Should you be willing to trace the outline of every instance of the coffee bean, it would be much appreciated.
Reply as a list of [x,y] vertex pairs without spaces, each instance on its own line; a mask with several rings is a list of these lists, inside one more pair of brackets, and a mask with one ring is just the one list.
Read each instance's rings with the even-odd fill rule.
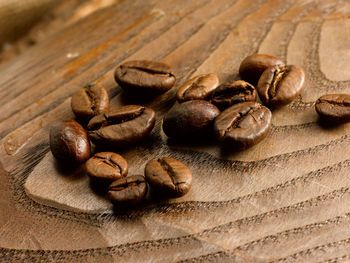
[[302,91],[304,83],[305,74],[302,68],[291,65],[283,66],[278,65],[271,67],[267,68],[262,75],[258,83],[257,88],[259,96],[262,102],[269,107],[276,108],[287,104],[293,101]]
[[181,162],[175,159],[167,157],[162,157],[160,158],[154,159],[148,162],[145,168],[145,176],[147,181],[153,189],[157,192],[167,196],[179,197],[184,195],[190,190],[192,183],[192,175],[190,169],[185,165]]
[[129,106],[124,106],[118,109],[110,110],[109,112],[96,116],[90,120],[87,127],[89,132],[89,137],[97,144],[108,146],[124,147],[136,143],[150,133],[154,126],[155,122],[155,112],[150,108],[138,105],[127,105]]
[[135,96],[139,93],[147,94],[157,94],[162,93],[170,89],[174,85],[175,81],[175,76],[171,67],[163,63],[159,62],[142,60],[138,61],[129,61],[122,64],[116,68],[114,76],[116,81],[124,90],[132,92]]
[[133,176],[124,177],[112,182],[108,189],[107,195],[113,204],[124,207],[134,206],[140,203],[144,198],[147,192],[147,185],[144,176],[140,175],[131,175]]
[[350,94],[328,94],[320,97],[316,102],[315,107],[316,111],[322,119],[332,122],[337,123],[341,123],[350,122]]
[[270,110],[259,103],[253,102],[244,102],[232,106],[224,111],[215,119],[214,130],[218,140],[233,146],[240,150],[247,148],[261,141],[267,135],[271,125],[271,119],[272,115]]
[[256,85],[261,75],[265,70],[267,68],[271,66],[280,65],[284,65],[283,61],[276,57],[268,55],[260,54],[254,54],[247,57],[241,62],[239,70],[239,73],[243,80],[244,80],[254,85]]
[[180,103],[181,102],[189,100],[204,100],[208,98],[218,85],[219,81],[216,75],[214,74],[204,74],[195,77],[186,82],[185,84],[178,89],[177,94],[177,99]]
[[89,85],[76,91],[73,95],[71,101],[71,105],[73,113],[75,114],[77,118],[83,121],[87,121],[93,117],[104,112],[108,111],[109,105],[109,97],[107,92],[105,88],[99,84],[94,85]]
[[87,133],[82,126],[78,123],[72,120],[68,120],[66,121],[60,122],[53,126],[50,130],[50,145],[51,151],[55,158],[61,161],[71,164],[76,163],[80,163],[85,161],[89,158],[90,154],[90,142]]
[[86,171],[90,178],[96,181],[100,181],[102,183],[111,183],[111,182],[126,176],[128,172],[128,166],[127,162],[121,155],[111,152],[101,152],[96,154],[87,161],[85,165],[86,167]]
[[228,83],[222,84],[218,87],[215,90],[211,97],[210,102],[217,106],[221,111],[235,104],[243,102],[251,101],[255,101],[257,96],[256,89],[252,85],[245,81],[239,80],[232,83]]
[[202,100],[192,100],[179,104],[175,105],[166,115],[163,120],[163,130],[165,134],[169,137],[178,138],[195,137],[199,137],[207,134],[212,128],[212,123],[215,118],[220,112],[217,107],[210,103],[206,101]]

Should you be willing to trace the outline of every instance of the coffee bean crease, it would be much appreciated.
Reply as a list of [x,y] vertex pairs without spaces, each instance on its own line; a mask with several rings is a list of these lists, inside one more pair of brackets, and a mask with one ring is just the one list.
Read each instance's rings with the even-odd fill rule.
[[119,170],[120,174],[122,170],[120,166],[111,159],[111,157],[108,157],[110,158],[104,160],[103,163],[104,163],[114,168],[120,169]]
[[133,206],[139,204],[144,198],[147,192],[147,185],[145,179],[142,175],[131,175],[133,176],[124,177],[119,179],[115,181],[109,186],[107,195],[111,202],[118,206],[125,207]]
[[270,99],[276,96],[276,93],[277,95],[279,85],[285,74],[288,72],[287,67],[283,67],[281,68],[280,68],[274,72],[273,81],[271,86],[268,90],[268,94]]
[[91,110],[94,112],[95,112],[96,106],[96,96],[92,90],[91,91],[91,86],[86,86],[88,87],[84,87],[84,89],[85,93],[89,100],[91,105],[90,106]]
[[121,168],[117,163],[113,161],[111,156],[107,157],[107,158],[99,156],[94,156],[93,158],[97,159],[101,159],[103,163],[104,163],[112,167],[113,168],[118,168],[121,173]]
[[316,102],[321,103],[325,103],[329,104],[333,106],[350,106],[350,102],[342,101],[330,100],[322,99],[318,99],[318,101]]
[[177,185],[184,183],[184,182],[179,181],[179,182],[175,180],[175,178],[177,175],[173,168],[163,159],[157,159],[157,161],[165,172],[169,177],[172,182],[172,183],[175,187],[175,189]]
[[224,134],[225,136],[226,134],[226,133],[231,131],[232,129],[236,128],[240,128],[240,126],[239,126],[245,116],[250,115],[256,122],[255,116],[252,114],[253,112],[258,110],[260,108],[249,107],[249,109],[247,111],[243,112],[239,112],[239,116],[238,116],[232,120],[232,122],[226,130]]
[[125,181],[121,183],[110,187],[109,189],[112,190],[123,190],[128,187],[132,186],[136,186],[142,183],[145,183],[143,182],[145,181],[137,179],[139,180],[131,181],[132,182],[128,181]]
[[112,115],[107,114],[109,113],[104,113],[103,115],[104,119],[94,125],[89,127],[90,130],[97,130],[103,127],[113,124],[120,124],[134,119],[141,115],[144,111],[146,107],[140,107],[137,109],[132,109],[127,111],[123,111],[118,114]]
[[[127,68],[138,70],[149,74],[162,76],[175,76],[172,73],[167,71],[150,68],[137,66],[130,66]],[[127,74],[127,71],[125,71],[124,74]]]

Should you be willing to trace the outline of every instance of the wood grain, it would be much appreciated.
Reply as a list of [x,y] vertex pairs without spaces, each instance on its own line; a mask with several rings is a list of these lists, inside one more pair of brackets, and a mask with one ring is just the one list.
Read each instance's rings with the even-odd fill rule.
[[[187,1],[125,0],[91,15],[71,25],[0,67],[0,140],[0,262],[296,262],[350,262],[350,161],[347,150],[350,146],[350,124],[328,127],[320,124],[314,109],[314,101],[321,95],[333,92],[350,93],[349,50],[350,1],[346,0],[209,0]],[[101,83],[108,89],[113,107],[137,102],[124,94],[113,79],[113,70],[119,64],[130,59],[148,59],[162,61],[169,64],[176,70],[177,82],[174,88],[146,104],[157,111],[157,123],[151,135],[134,148],[120,152],[129,162],[130,173],[142,173],[146,162],[158,156],[168,156],[181,160],[191,168],[194,177],[192,190],[184,197],[161,202],[149,197],[143,206],[131,212],[113,211],[108,203],[89,188],[89,182],[85,174],[78,171],[68,174],[61,171],[54,162],[48,146],[48,131],[50,126],[59,120],[74,118],[70,108],[70,95],[81,86],[95,82]],[[212,72],[217,74],[221,82],[239,79],[238,68],[243,57],[256,52],[280,56],[286,63],[300,65],[305,69],[307,79],[304,91],[292,104],[273,112],[273,127],[268,137],[261,143],[243,152],[230,152],[219,147],[216,142],[184,144],[168,140],[161,129],[161,118],[174,103],[174,95],[178,87],[192,76]]]

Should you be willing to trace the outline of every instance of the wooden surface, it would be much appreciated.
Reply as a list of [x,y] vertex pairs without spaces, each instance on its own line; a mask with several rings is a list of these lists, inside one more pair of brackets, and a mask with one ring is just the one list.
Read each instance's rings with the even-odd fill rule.
[[[45,41],[48,37],[86,17],[102,9],[117,3],[120,0],[28,0],[0,0],[0,38],[0,42],[4,42],[1,35],[5,37],[6,43],[0,44],[0,65],[12,59],[38,43]],[[18,19],[18,16],[25,17],[25,19]],[[33,20],[33,16],[40,20]],[[14,36],[15,40],[11,40]]]
[[[235,0],[158,1],[152,0],[126,0],[85,18],[41,42],[15,59],[0,67],[0,161],[0,262],[194,262],[350,262],[350,162],[349,158],[350,136],[350,125],[327,127],[319,125],[313,102],[322,94],[334,92],[350,93],[350,1],[320,0]],[[123,94],[113,79],[113,70],[119,63],[132,59],[148,59],[166,62],[176,70],[177,83],[174,89],[146,104],[157,110],[157,124],[151,135],[138,146],[122,153],[129,163],[131,173],[142,173],[145,163],[156,156],[170,156],[181,160],[192,169],[194,177],[192,190],[184,197],[159,204],[149,199],[143,207],[129,213],[114,213],[108,202],[90,190],[86,176],[79,168],[71,175],[56,165],[49,150],[48,141],[48,127],[59,120],[73,118],[70,106],[70,96],[79,87],[92,82],[100,82],[107,88],[112,98],[111,106],[136,103]],[[302,66],[306,72],[306,85],[302,94],[294,103],[273,112],[273,129],[263,142],[241,153],[223,151],[214,141],[200,144],[179,144],[167,140],[160,127],[162,116],[173,105],[176,89],[190,77],[199,74],[212,72],[217,74],[221,82],[238,79],[239,62],[248,55],[257,52],[280,56],[286,63]]]

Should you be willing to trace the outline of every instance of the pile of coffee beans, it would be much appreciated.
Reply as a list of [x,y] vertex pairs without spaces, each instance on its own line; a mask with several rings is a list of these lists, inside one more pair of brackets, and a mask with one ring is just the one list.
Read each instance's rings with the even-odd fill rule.
[[[92,84],[78,90],[72,97],[71,104],[72,110],[80,124],[72,120],[60,122],[50,129],[50,145],[52,153],[59,162],[65,164],[80,164],[85,162],[86,173],[90,178],[92,184],[100,186],[105,189],[106,196],[118,207],[129,207],[139,204],[145,197],[149,186],[155,194],[163,198],[171,198],[183,196],[190,190],[192,183],[192,175],[190,169],[180,161],[167,157],[160,157],[149,161],[145,166],[144,175],[128,175],[128,163],[122,156],[114,152],[105,151],[97,152],[91,158],[91,147],[90,140],[99,148],[112,148],[116,151],[132,146],[149,135],[155,125],[156,114],[151,108],[141,105],[129,105],[117,108],[110,108],[108,94],[105,88],[98,84]],[[217,76],[213,73],[199,75],[189,80],[178,89],[176,95],[177,102],[164,116],[162,124],[163,131],[169,137],[182,140],[187,139],[210,138],[213,134],[218,141],[235,151],[247,149],[264,139],[270,131],[272,115],[271,110],[284,106],[293,101],[303,90],[305,75],[302,68],[294,65],[285,65],[280,58],[262,54],[253,54],[243,60],[239,69],[241,80],[220,84]],[[156,96],[171,89],[175,83],[175,75],[171,67],[161,62],[140,60],[123,63],[116,68],[114,78],[127,95]],[[315,107],[322,120],[341,123],[350,121],[350,94],[331,94],[320,97],[317,101]]]
[[[165,116],[163,120],[163,131],[169,137],[178,139],[208,137],[213,135],[228,148],[235,150],[243,150],[256,144],[266,137],[271,127],[272,114],[270,110],[283,106],[291,102],[301,93],[304,84],[305,74],[301,67],[290,65],[285,65],[279,58],[262,54],[254,54],[245,58],[240,65],[239,72],[243,80],[220,84],[216,75],[212,73],[196,76],[188,81],[178,89],[176,97],[178,102]],[[258,94],[262,104],[257,102]]]
[[[192,174],[189,168],[180,161],[167,157],[160,157],[149,161],[146,165],[144,175],[134,175],[128,176],[128,163],[122,156],[114,152],[104,151],[97,152],[91,157],[91,145],[90,140],[100,149],[112,148],[118,151],[134,145],[149,134],[155,125],[156,115],[153,109],[140,105],[128,105],[117,108],[110,108],[109,94],[101,84],[91,84],[80,89],[73,94],[71,101],[72,110],[80,124],[73,120],[59,122],[50,129],[50,147],[53,155],[61,165],[73,165],[85,163],[85,170],[90,179],[92,185],[105,192],[106,197],[110,199],[112,203],[119,207],[130,207],[139,204],[145,197],[149,186],[159,198],[171,198],[183,196],[190,190],[192,183]],[[145,94],[154,96],[162,93],[172,88],[175,83],[175,76],[171,67],[163,63],[148,61],[129,61],[119,66],[115,71],[115,78],[117,82],[127,93]]]

